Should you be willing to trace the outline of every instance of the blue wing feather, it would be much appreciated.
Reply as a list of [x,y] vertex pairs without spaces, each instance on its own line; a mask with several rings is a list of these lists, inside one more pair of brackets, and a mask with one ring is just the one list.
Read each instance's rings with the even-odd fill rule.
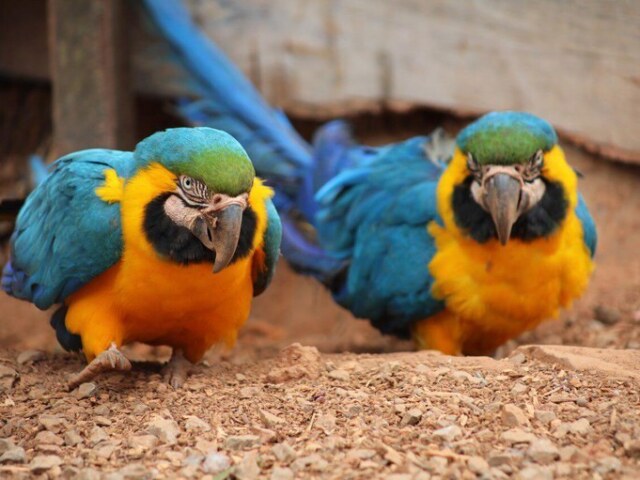
[[265,255],[265,263],[264,268],[260,270],[257,277],[254,282],[254,296],[257,296],[264,292],[270,283],[274,274],[280,251],[280,246],[282,235],[282,227],[279,216],[271,200],[267,200],[266,204],[267,208],[267,229],[265,230],[263,247]]
[[434,241],[426,229],[430,221],[440,221],[436,204],[436,185],[443,168],[426,157],[425,146],[430,138],[418,137],[407,141],[376,150],[373,154],[369,151],[358,161],[353,158],[352,168],[340,172],[318,196],[320,205],[316,223],[321,244],[332,254],[349,259],[345,285],[334,292],[336,300],[359,317],[370,319],[375,326],[385,333],[407,336],[411,322],[433,315],[443,308],[443,304],[431,296],[432,277],[427,267],[435,251]]
[[595,223],[588,209],[585,201],[582,195],[578,194],[578,204],[576,207],[575,212],[582,224],[584,241],[588,248],[592,257],[594,256],[597,246],[597,232]]
[[122,251],[122,239],[119,203],[109,204],[102,201],[95,193],[95,189],[103,184],[105,179],[104,172],[108,169],[115,169],[119,176],[129,178],[133,165],[131,152],[94,149],[74,153],[61,158],[52,167],[52,172],[29,196],[18,217],[11,243],[11,259],[3,271],[2,288],[13,296],[33,302],[38,308],[46,309],[57,303],[62,303],[64,299],[118,261]]

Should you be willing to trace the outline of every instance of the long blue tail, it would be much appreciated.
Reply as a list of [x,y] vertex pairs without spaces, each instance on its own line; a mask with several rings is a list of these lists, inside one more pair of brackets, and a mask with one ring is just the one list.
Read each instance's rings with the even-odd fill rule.
[[247,79],[212,41],[202,33],[192,20],[182,0],[144,0],[143,5],[158,32],[168,43],[181,67],[188,72],[200,98],[179,101],[178,111],[191,125],[206,125],[227,131],[240,141],[250,155],[259,176],[265,178],[276,191],[274,201],[283,222],[282,253],[297,270],[313,275],[329,286],[344,264],[320,248],[314,240],[313,226],[317,206],[314,196],[316,190],[339,170],[339,163],[344,156],[344,150],[351,142],[345,125],[341,123],[329,124],[321,133],[316,150],[301,138],[281,111],[271,108]]

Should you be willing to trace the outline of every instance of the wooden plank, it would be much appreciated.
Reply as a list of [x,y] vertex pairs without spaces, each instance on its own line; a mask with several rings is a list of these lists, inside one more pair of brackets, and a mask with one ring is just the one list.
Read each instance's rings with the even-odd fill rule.
[[49,80],[48,51],[46,21],[46,0],[22,0],[20,1],[0,1],[0,75],[5,75],[40,80]]
[[128,67],[126,4],[124,0],[49,0],[48,6],[50,58],[53,84],[53,107],[55,152],[59,155],[88,147],[127,148],[132,147],[132,106]]
[[[190,10],[207,34],[216,41],[254,82],[269,101],[299,116],[325,118],[383,108],[398,110],[424,106],[473,115],[496,109],[528,110],[549,119],[568,139],[614,158],[640,163],[640,128],[637,120],[640,98],[640,2],[631,0],[539,0],[519,3],[511,0],[434,0],[427,2],[414,0],[249,0],[242,2],[186,0]],[[172,62],[170,50],[150,31],[143,17],[132,30],[133,78],[137,93],[175,96],[193,91],[188,79]]]
[[253,0],[242,2],[188,0],[188,5],[204,29],[256,83],[269,100],[296,114],[318,117],[332,116],[385,106],[398,109],[414,106],[427,106],[473,115],[496,109],[527,110],[545,117],[574,140],[624,160],[640,162],[640,27],[640,2],[631,0],[538,0],[530,3],[505,0],[448,1],[388,0]]

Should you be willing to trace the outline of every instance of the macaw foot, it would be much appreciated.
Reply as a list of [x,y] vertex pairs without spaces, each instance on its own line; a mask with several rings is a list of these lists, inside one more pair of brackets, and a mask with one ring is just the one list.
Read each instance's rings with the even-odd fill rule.
[[181,388],[188,377],[192,365],[183,355],[182,351],[179,349],[174,349],[172,356],[168,363],[165,366],[163,370],[165,380],[175,389]]
[[127,371],[131,369],[131,363],[118,349],[114,342],[110,347],[97,356],[80,372],[72,377],[68,383],[68,390],[70,391],[82,384],[94,378],[98,375],[104,372],[113,370],[120,371]]

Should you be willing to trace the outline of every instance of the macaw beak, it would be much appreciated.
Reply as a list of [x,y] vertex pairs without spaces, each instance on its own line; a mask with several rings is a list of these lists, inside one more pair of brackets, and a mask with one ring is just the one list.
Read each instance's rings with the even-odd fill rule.
[[193,227],[192,232],[203,244],[207,248],[215,253],[213,272],[218,273],[230,263],[236,250],[238,244],[241,228],[244,207],[236,203],[231,203],[221,208],[211,209],[205,209],[196,220]]
[[493,220],[499,240],[502,245],[506,245],[509,239],[513,225],[517,220],[520,214],[521,182],[512,176],[504,173],[497,173],[487,180],[485,187],[485,194],[484,203]]

